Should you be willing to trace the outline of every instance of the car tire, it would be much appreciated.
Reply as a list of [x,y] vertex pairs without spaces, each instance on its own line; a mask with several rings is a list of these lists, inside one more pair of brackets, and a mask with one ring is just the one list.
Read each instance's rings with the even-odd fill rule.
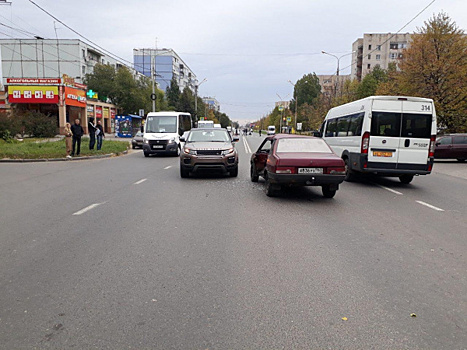
[[145,157],[149,157],[149,153],[145,151],[143,151]]
[[350,162],[349,158],[346,157],[343,159],[345,163],[345,181],[350,182],[355,181],[356,179],[356,174],[351,170],[350,166]]
[[278,185],[273,184],[268,180],[270,179],[266,179],[265,190],[267,196],[270,197],[276,197],[278,194],[280,190],[280,187],[276,186]]
[[323,186],[322,187],[322,192],[324,197],[327,198],[333,198],[335,195],[337,191],[338,190],[331,190],[329,185],[325,185]]
[[401,175],[400,177],[399,175],[400,182],[404,184],[408,184],[413,180],[414,176],[412,175]]
[[179,157],[180,155],[180,145],[178,145],[178,146],[175,152],[174,151],[174,156]]
[[259,178],[259,176],[256,172],[253,164],[251,164],[250,169],[250,178],[252,182],[258,182]]
[[132,149],[136,149],[136,147],[133,143],[132,145]]
[[464,162],[467,160],[464,158],[457,158],[457,161],[460,162]]
[[189,170],[186,169],[182,166],[180,166],[180,177],[183,178],[188,178],[189,176]]
[[238,175],[238,164],[233,170],[229,171],[229,176],[232,177],[237,177]]

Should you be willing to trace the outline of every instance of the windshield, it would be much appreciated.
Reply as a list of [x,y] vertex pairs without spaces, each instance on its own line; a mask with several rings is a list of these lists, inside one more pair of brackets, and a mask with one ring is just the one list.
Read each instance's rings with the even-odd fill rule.
[[148,117],[146,123],[146,133],[177,133],[177,116],[154,116],[152,117]]
[[310,152],[317,153],[333,153],[329,147],[324,140],[320,139],[304,138],[294,138],[292,139],[279,139],[277,147],[276,152],[289,152],[306,153]]
[[231,142],[228,132],[224,130],[192,130],[189,135],[188,138],[187,142]]

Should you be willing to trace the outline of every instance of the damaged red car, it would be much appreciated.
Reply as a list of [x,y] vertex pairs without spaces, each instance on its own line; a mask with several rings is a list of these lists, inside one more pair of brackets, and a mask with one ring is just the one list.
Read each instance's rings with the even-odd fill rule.
[[323,139],[315,137],[298,135],[278,134],[266,138],[251,158],[251,166],[250,171],[251,181],[257,182],[260,176],[265,179],[266,194],[271,197],[278,195],[280,190],[285,187],[298,186],[321,186],[324,198],[332,198],[345,178],[345,162],[335,154]]

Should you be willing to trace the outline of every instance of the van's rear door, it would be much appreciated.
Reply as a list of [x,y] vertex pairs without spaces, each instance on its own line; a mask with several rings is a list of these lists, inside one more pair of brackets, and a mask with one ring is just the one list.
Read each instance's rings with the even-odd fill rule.
[[400,142],[400,128],[402,113],[402,101],[398,100],[380,100],[374,99],[372,108],[370,137],[368,157],[369,167],[374,167],[384,169],[396,169],[399,155],[398,151]]
[[399,146],[398,169],[411,169],[410,164],[427,164],[430,144],[430,139],[432,132],[432,126],[434,121],[433,114],[433,107],[431,102],[407,101],[402,101],[402,105],[401,136]]

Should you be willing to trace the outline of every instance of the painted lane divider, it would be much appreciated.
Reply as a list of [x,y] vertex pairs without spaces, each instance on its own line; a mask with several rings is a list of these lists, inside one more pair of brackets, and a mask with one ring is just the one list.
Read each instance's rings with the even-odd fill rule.
[[399,195],[403,195],[404,194],[400,192],[390,188],[377,184],[375,184],[379,187],[395,194]]
[[437,211],[444,212],[444,210],[442,209],[427,203],[422,201],[418,201],[418,199],[416,202],[427,207]]
[[82,209],[81,210],[74,213],[72,214],[75,215],[81,215],[94,208],[98,206],[107,203],[105,202],[101,203],[96,203],[89,205],[89,206]]
[[172,167],[173,166],[168,166],[163,169],[166,170]]
[[246,138],[243,137],[243,139],[242,137],[246,153],[252,153],[248,143],[246,139]]
[[146,181],[148,179],[145,178],[143,179],[142,179],[134,183],[134,185],[138,185]]

